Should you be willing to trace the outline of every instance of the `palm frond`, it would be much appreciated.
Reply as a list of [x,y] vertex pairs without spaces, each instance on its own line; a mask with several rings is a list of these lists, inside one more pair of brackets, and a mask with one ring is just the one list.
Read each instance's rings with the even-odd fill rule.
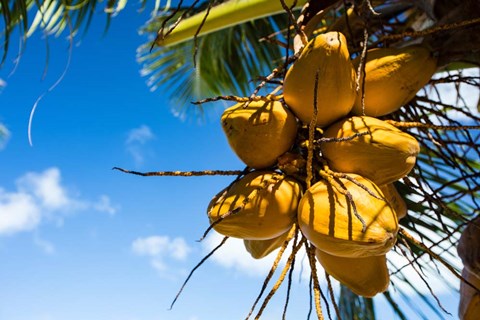
[[[18,29],[21,42],[25,42],[27,38],[36,32],[41,31],[45,35],[53,35],[58,36],[66,32],[71,36],[76,35],[80,29],[88,30],[93,17],[99,10],[103,11],[106,23],[105,29],[108,29],[111,18],[124,9],[128,0],[19,0],[0,0],[0,14],[3,19],[3,31],[0,32],[0,48],[3,52],[1,62],[5,61],[9,49],[10,39],[14,30]],[[140,0],[141,5],[144,6],[147,0]],[[157,7],[161,5],[161,0],[157,0]]]
[[359,296],[355,294],[349,289],[343,285],[340,285],[340,295],[338,301],[339,310],[341,319],[362,320],[375,320],[374,302],[371,298],[367,298]]
[[239,0],[235,1],[220,1],[221,3],[217,5],[212,5],[213,1],[209,1],[208,7],[206,11],[202,11],[186,19],[182,19],[178,25],[174,25],[166,31],[163,28],[159,29],[159,36],[156,40],[160,46],[168,46],[190,40],[195,36],[201,37],[209,33],[232,27],[250,21],[259,19],[263,17],[269,17],[284,12],[283,6],[300,8],[308,1],[304,0],[282,0],[285,2],[266,0]]
[[[187,41],[171,47],[161,47],[149,51],[153,43],[149,42],[138,49],[138,61],[143,65],[142,74],[148,77],[148,84],[153,91],[160,86],[167,89],[169,94],[180,108],[177,112],[184,116],[192,111],[192,107],[188,106],[189,102],[207,97],[229,94],[236,95],[246,95],[255,87],[254,83],[255,79],[269,73],[274,68],[283,64],[283,59],[284,54],[277,45],[271,45],[259,42],[258,35],[266,36],[278,32],[281,27],[286,26],[288,20],[283,16],[276,16],[265,19],[261,19],[242,24],[231,28],[208,34],[195,40]],[[148,23],[143,32],[157,31],[162,21],[158,19]]]

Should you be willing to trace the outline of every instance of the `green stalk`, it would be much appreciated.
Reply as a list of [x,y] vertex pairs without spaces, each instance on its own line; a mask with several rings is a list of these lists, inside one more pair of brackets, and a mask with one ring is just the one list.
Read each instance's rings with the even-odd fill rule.
[[[231,0],[211,8],[207,17],[198,34],[200,36],[216,31],[227,28],[249,21],[280,13],[284,11],[280,0]],[[156,43],[160,46],[169,46],[183,42],[193,38],[202,22],[205,17],[206,11],[203,11],[189,18],[182,20],[174,30],[164,38],[160,36]],[[308,0],[298,0],[296,4],[297,8],[303,6]],[[283,0],[288,7],[291,7],[295,1],[293,0]]]

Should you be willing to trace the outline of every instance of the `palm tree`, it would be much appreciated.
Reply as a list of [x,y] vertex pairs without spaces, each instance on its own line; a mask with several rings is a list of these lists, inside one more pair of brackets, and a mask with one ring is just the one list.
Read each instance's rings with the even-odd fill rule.
[[[222,8],[219,4],[227,1],[197,1],[160,4],[152,10],[152,16],[140,32],[149,37],[149,41],[139,48],[138,60],[151,88],[168,85],[172,98],[176,99],[179,115],[201,117],[204,113],[202,104],[212,101],[236,100],[234,96],[267,96],[282,84],[286,69],[298,56],[294,41],[301,44],[300,27],[309,38],[323,32],[334,30],[345,33],[352,56],[362,56],[366,49],[383,46],[398,47],[413,43],[419,43],[430,48],[438,58],[438,72],[425,88],[399,110],[382,118],[393,121],[419,141],[422,149],[415,168],[408,177],[394,183],[408,206],[408,216],[400,221],[400,230],[394,250],[403,260],[389,261],[391,280],[400,296],[423,318],[422,311],[408,297],[406,291],[413,290],[424,304],[442,320],[445,315],[433,292],[430,296],[421,293],[416,283],[412,283],[405,271],[409,265],[423,278],[424,273],[436,274],[439,269],[461,278],[456,247],[462,229],[480,214],[479,190],[480,148],[480,136],[477,130],[480,124],[480,118],[467,106],[459,88],[466,85],[480,88],[480,77],[466,74],[464,70],[480,66],[480,1],[373,0],[277,1],[247,0],[237,1],[246,5],[238,15],[239,7]],[[36,30],[57,35],[66,32],[73,36],[82,28],[87,28],[94,12],[102,5],[102,1],[61,1],[57,0],[35,1],[14,1],[2,0],[0,4],[4,25],[2,36],[4,60],[9,49],[9,41],[15,28],[19,29],[24,42]],[[339,319],[374,319],[374,300],[357,295],[342,285],[338,297],[324,303],[335,307]],[[107,22],[125,7],[126,0],[111,0],[103,5]],[[455,104],[447,103],[438,91],[443,84],[453,84],[457,87],[458,98]],[[400,319],[406,319],[405,314],[390,291],[382,293]],[[455,115],[462,114],[463,124]]]

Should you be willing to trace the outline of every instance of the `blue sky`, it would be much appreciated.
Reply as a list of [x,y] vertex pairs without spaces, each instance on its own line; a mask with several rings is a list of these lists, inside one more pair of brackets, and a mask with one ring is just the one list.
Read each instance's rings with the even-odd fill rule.
[[[148,13],[138,14],[137,6],[129,3],[127,9],[114,18],[107,35],[103,36],[104,21],[99,13],[86,35],[75,38],[70,65],[62,82],[39,102],[34,118],[32,130],[33,146],[28,144],[27,127],[30,111],[36,100],[61,76],[68,61],[69,42],[61,37],[48,39],[50,54],[46,77],[42,79],[46,58],[45,40],[39,32],[29,40],[16,69],[13,62],[16,57],[16,50],[11,50],[5,65],[0,71],[0,78],[6,85],[0,93],[0,122],[8,128],[9,136],[0,153],[0,320],[108,320],[164,320],[237,319],[246,315],[261,286],[271,260],[256,261],[247,257],[240,242],[233,241],[199,269],[172,310],[166,310],[189,271],[221,239],[214,234],[202,243],[196,242],[208,225],[205,210],[211,198],[231,181],[232,177],[137,177],[110,170],[115,166],[140,171],[226,169],[242,169],[243,165],[229,148],[219,124],[220,108],[209,111],[207,121],[200,125],[195,121],[181,121],[171,113],[172,106],[162,88],[152,93],[139,73],[140,67],[135,60],[136,48],[146,40],[136,32],[148,17]],[[297,267],[288,316],[292,319],[306,318],[308,310],[307,281]],[[439,285],[434,285],[448,310],[456,317],[457,296]],[[267,310],[265,319],[281,319],[285,287]],[[378,298],[380,319],[392,317],[383,299]]]

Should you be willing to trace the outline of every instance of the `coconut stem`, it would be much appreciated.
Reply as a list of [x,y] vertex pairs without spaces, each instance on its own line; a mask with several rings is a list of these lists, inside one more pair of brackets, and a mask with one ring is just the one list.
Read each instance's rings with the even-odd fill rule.
[[387,35],[380,39],[379,42],[388,41],[392,41],[401,40],[405,38],[419,38],[428,35],[440,32],[456,29],[469,27],[475,25],[480,24],[480,18],[473,18],[475,19],[466,20],[449,24],[445,24],[430,28],[425,30],[412,32],[404,32],[400,34]]
[[386,120],[386,122],[396,127],[411,128],[422,128],[440,130],[453,130],[451,131],[460,130],[478,130],[480,129],[480,125],[474,126],[476,125],[466,126],[444,126],[431,124],[427,124],[418,122],[406,122],[390,120]]
[[251,308],[249,313],[245,319],[248,320],[252,314],[256,306],[264,292],[266,288],[277,268],[289,242],[294,236],[296,237],[298,233],[298,228],[296,224],[294,224],[289,231],[285,240],[283,244],[280,248],[274,261],[271,267],[269,272],[264,280],[261,290],[253,304]]
[[117,167],[113,167],[112,170],[117,170],[125,173],[143,176],[181,176],[185,177],[198,176],[223,175],[238,175],[243,173],[245,171],[235,170],[215,170],[193,171],[169,171],[147,172],[140,172],[128,170],[121,168]]
[[322,311],[322,309],[320,301],[321,290],[319,282],[317,275],[316,261],[315,252],[315,248],[312,244],[309,247],[308,242],[305,242],[305,249],[306,249],[309,262],[311,269],[311,275],[313,279],[313,283],[314,299],[317,315],[317,316],[319,320],[323,320],[324,319]]
[[267,305],[278,289],[283,282],[288,271],[292,265],[293,262],[297,253],[301,247],[302,247],[306,240],[306,238],[302,237],[301,241],[293,248],[291,253],[278,279],[266,297],[255,318],[255,320],[261,319],[260,318],[263,312]]
[[174,305],[177,300],[188,282],[195,271],[211,256],[222,246],[223,246],[226,241],[229,237],[225,236],[222,240],[219,245],[218,245],[203,258],[196,266],[192,269],[176,295],[170,306],[170,310],[172,309]]
[[399,234],[417,247],[427,252],[430,256],[438,261],[443,265],[455,276],[459,279],[461,280],[463,279],[461,275],[448,263],[444,260],[437,254],[430,249],[421,242],[416,239],[409,233],[403,228],[399,228]]
[[328,288],[332,304],[333,304],[336,315],[338,320],[342,320],[339,308],[337,303],[336,302],[335,295],[331,281],[330,275],[325,271],[325,277],[327,281]]
[[366,228],[367,226],[365,221],[358,212],[355,203],[351,194],[342,184],[336,181],[334,176],[331,175],[331,174],[324,170],[319,170],[319,174],[338,191],[347,198],[347,200],[350,204],[352,207],[354,215],[361,223],[362,225],[362,233],[366,233]]
[[308,131],[308,140],[307,167],[307,173],[306,184],[308,190],[311,186],[313,175],[313,160],[314,142],[314,138],[318,109],[317,101],[318,95],[317,91],[319,82],[319,74],[320,70],[318,68],[315,73],[315,77],[313,97],[313,113],[312,118],[309,124]]

